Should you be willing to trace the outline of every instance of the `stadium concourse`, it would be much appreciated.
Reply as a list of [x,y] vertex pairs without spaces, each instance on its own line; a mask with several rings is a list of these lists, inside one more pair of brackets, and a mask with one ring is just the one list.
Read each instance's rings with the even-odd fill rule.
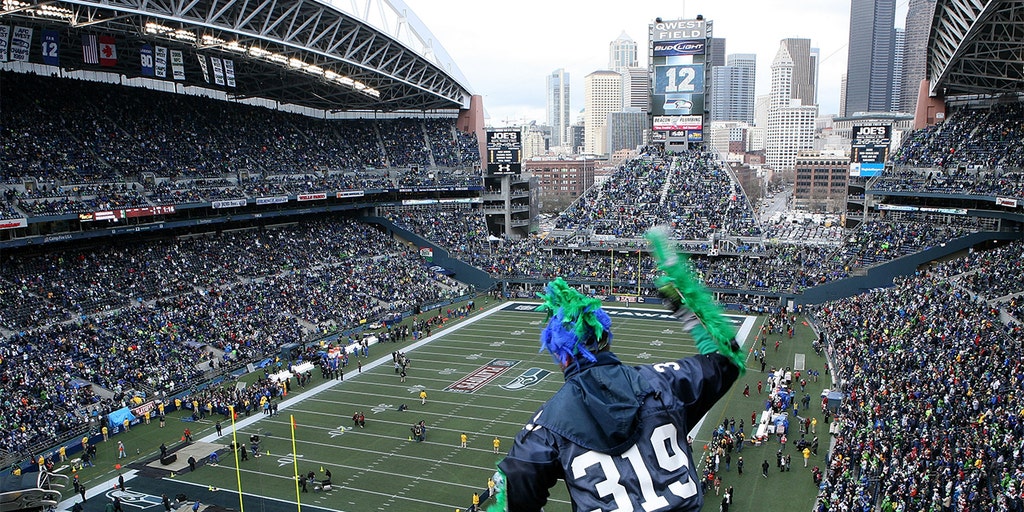
[[[93,419],[131,404],[136,393],[176,395],[208,380],[211,368],[244,366],[278,355],[282,345],[315,339],[473,293],[467,286],[428,269],[419,256],[376,227],[339,215],[304,219],[281,227],[207,233],[135,243],[68,245],[49,251],[5,251],[0,272],[0,384],[5,398],[0,445],[9,463],[30,461],[95,426]],[[935,265],[882,291],[812,306],[831,363],[835,388],[847,395],[834,416],[832,457],[820,493],[829,510],[853,510],[866,504],[898,504],[906,509],[1021,510],[1024,476],[1021,378],[1022,246],[1016,242]],[[393,186],[480,184],[480,174],[428,173],[431,168],[479,167],[475,143],[444,120],[400,119],[325,121],[267,110],[99,84],[5,73],[0,124],[0,218],[46,217],[114,209]],[[528,293],[557,275],[600,294],[649,294],[654,267],[638,237],[651,225],[669,224],[708,284],[734,305],[767,312],[779,306],[772,294],[800,294],[892,260],[999,226],[994,220],[964,215],[909,213],[872,216],[852,230],[837,230],[833,239],[809,245],[789,226],[762,224],[735,178],[706,151],[666,154],[649,147],[559,215],[549,237],[492,240],[483,214],[472,209],[378,207],[394,222],[451,251],[452,256],[488,272],[507,291]],[[949,198],[965,195],[1023,201],[1021,105],[956,110],[941,126],[914,133],[873,188],[880,192],[923,193]],[[225,403],[241,397],[201,397]],[[88,105],[73,98],[99,98]]]

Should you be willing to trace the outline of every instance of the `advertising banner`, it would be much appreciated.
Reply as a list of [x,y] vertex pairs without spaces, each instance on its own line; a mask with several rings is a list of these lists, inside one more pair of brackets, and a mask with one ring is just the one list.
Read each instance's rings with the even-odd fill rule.
[[241,207],[246,205],[247,201],[246,199],[234,199],[232,200],[226,200],[214,201],[211,203],[211,207],[217,209],[222,208]]
[[850,175],[856,177],[873,177],[881,174],[884,169],[884,165],[888,155],[891,138],[891,126],[887,125],[877,126],[853,126],[852,131]]
[[686,55],[701,55],[705,54],[706,48],[706,40],[670,40],[668,41],[658,41],[653,43],[653,55],[656,57],[662,57]]
[[683,116],[655,116],[653,119],[653,130],[658,131],[693,130],[700,131],[703,126],[703,117],[698,115],[687,115]]
[[280,204],[287,203],[289,197],[285,196],[277,196],[273,197],[264,197],[256,198],[256,204],[259,205],[276,204]]
[[6,219],[0,220],[0,229],[13,229],[27,226],[27,220],[23,218],[18,219]]

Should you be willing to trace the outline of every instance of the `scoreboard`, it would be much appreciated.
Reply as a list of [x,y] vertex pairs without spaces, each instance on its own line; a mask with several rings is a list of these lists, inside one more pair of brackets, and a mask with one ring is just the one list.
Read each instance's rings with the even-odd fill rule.
[[879,175],[883,172],[885,163],[888,157],[891,140],[891,126],[887,125],[878,126],[852,126],[850,177],[871,177]]
[[487,166],[487,175],[512,175],[521,173],[521,157],[522,143],[519,131],[509,130],[488,130],[486,134]]

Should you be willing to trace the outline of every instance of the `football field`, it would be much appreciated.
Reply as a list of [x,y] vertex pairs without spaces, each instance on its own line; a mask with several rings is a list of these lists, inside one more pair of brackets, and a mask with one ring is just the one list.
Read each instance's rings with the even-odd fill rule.
[[[169,430],[146,425],[110,439],[145,447],[124,463],[127,491],[114,490],[110,483],[116,478],[110,450],[100,450],[99,467],[81,471],[91,489],[85,511],[98,512],[115,495],[129,508],[163,510],[158,497],[181,494],[210,506],[266,512],[283,512],[292,510],[449,512],[469,507],[472,492],[481,492],[515,435],[536,411],[563,383],[562,375],[548,353],[539,353],[539,334],[545,318],[530,302],[501,303],[465,319],[455,320],[423,340],[372,345],[369,358],[361,358],[362,372],[357,371],[355,358],[346,369],[344,380],[323,380],[317,368],[305,388],[294,387],[275,416],[241,416],[233,428],[239,442],[249,444],[250,435],[260,435],[262,456],[236,463],[231,450],[221,450],[219,465],[210,465],[204,452],[195,471],[170,472],[151,465],[161,441],[176,449],[182,427],[191,427],[198,441],[226,447],[232,440],[232,425],[225,420],[223,436],[217,437],[210,420],[184,424],[178,416],[168,418]],[[678,323],[659,309],[633,308],[606,307],[613,322],[613,350],[627,365],[657,363],[695,354],[693,342]],[[751,359],[748,372],[694,430],[694,458],[699,461],[712,429],[726,417],[747,417],[763,398],[741,396],[744,382],[763,378]],[[730,316],[747,349],[762,321],[755,316]],[[294,473],[324,478],[327,470],[332,474],[333,489],[326,491],[310,485],[304,493],[297,489]],[[812,489],[787,496],[788,510],[811,510],[814,494]],[[555,486],[547,510],[571,510],[564,486]],[[406,383],[395,372],[392,353],[403,350],[410,360]],[[747,462],[749,484],[760,484],[760,458]],[[426,425],[426,439],[420,443],[412,438],[411,426],[421,421]],[[744,488],[737,479],[736,503],[764,503],[764,499],[742,498]],[[366,415],[365,428],[354,426],[351,416],[358,411]],[[774,460],[774,447],[750,447],[743,454],[760,449]],[[704,510],[719,509],[712,489]],[[467,448],[460,447],[460,434],[468,437]],[[785,349],[800,350],[795,343],[786,342]],[[493,453],[495,438],[501,443],[497,454]],[[427,392],[426,404],[421,403],[420,391]],[[290,417],[296,424],[293,444]],[[75,500],[66,500],[61,507],[66,510]]]

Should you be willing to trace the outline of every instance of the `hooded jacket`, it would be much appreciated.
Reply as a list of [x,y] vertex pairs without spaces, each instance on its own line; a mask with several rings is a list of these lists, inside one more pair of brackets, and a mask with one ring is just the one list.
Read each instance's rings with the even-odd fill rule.
[[737,379],[739,371],[729,359],[716,353],[691,357],[659,364],[630,367],[622,364],[613,353],[598,352],[596,362],[582,361],[571,364],[564,370],[565,384],[517,435],[509,454],[498,466],[505,475],[508,511],[541,511],[556,480],[564,479],[572,500],[573,510],[631,510],[666,511],[699,510],[703,502],[690,448],[686,442],[687,433]]

